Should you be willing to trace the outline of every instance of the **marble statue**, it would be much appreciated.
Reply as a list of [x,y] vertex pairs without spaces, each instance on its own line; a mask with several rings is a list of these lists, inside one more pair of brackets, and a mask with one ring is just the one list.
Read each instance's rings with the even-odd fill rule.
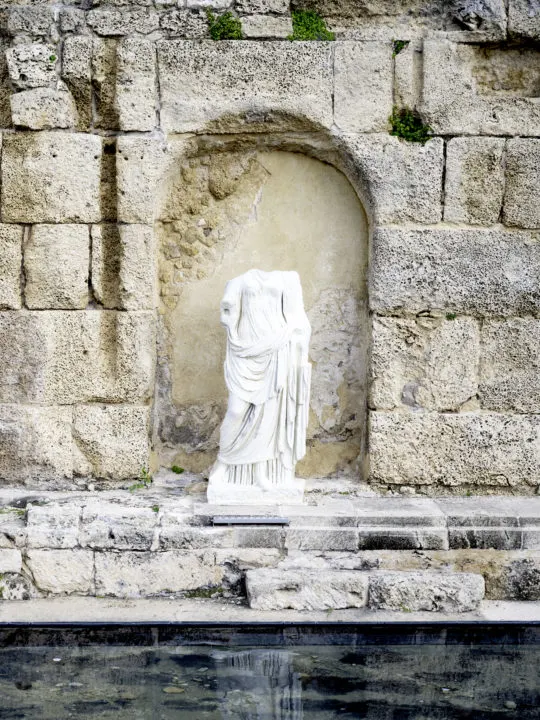
[[311,328],[304,309],[300,279],[296,272],[251,270],[227,283],[221,306],[221,322],[227,330],[227,347],[224,367],[225,379],[229,394],[227,411],[221,427],[219,455],[209,477],[208,501],[214,503],[302,502],[303,483],[295,479],[295,465],[305,454],[310,392],[311,366],[307,359]]

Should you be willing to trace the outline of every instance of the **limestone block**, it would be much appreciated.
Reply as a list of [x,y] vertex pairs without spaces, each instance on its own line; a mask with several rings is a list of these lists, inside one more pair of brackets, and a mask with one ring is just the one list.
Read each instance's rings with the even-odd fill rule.
[[500,584],[502,585],[505,599],[510,599],[524,601],[540,601],[540,557],[532,555],[534,557],[525,557],[513,559],[504,570],[501,574]]
[[393,97],[393,68],[391,43],[344,41],[335,44],[335,87],[334,94],[335,122],[340,129],[346,132],[382,132],[388,130],[388,119],[392,111]]
[[415,314],[432,309],[441,309],[456,313],[500,316],[538,314],[540,310],[540,297],[538,293],[538,277],[540,273],[540,246],[529,233],[514,231],[446,228],[434,229],[381,228],[375,232],[372,245],[371,289],[370,298],[372,311],[381,313],[406,311]]
[[471,573],[404,572],[384,572],[371,574],[369,580],[369,595],[368,606],[373,609],[445,612],[464,612],[476,610],[484,597],[485,585],[483,576]]
[[74,99],[77,109],[79,128],[84,129],[88,128],[92,120],[92,87],[91,83],[92,69],[92,60],[94,43],[92,37],[76,35],[65,38],[62,44],[62,77],[69,89]]
[[5,573],[0,579],[0,597],[4,600],[28,600],[34,597],[40,597],[29,580],[25,577],[19,574],[11,573]]
[[29,505],[27,513],[27,544],[29,548],[67,549],[76,547],[79,543],[79,524],[81,516],[81,506],[76,504],[64,504],[60,505],[55,503],[50,505]]
[[353,528],[302,527],[293,527],[286,530],[285,548],[290,549],[310,550],[340,550],[355,551],[358,547],[358,531]]
[[234,532],[232,528],[196,527],[186,524],[186,520],[182,523],[175,517],[165,513],[162,519],[159,536],[160,550],[216,548],[234,547],[233,536]]
[[106,8],[108,9],[92,9],[87,14],[87,23],[93,29],[96,34],[103,36],[119,36],[130,35],[135,33],[142,34],[148,34],[159,28],[159,16],[154,10],[144,9]]
[[156,211],[157,191],[161,177],[165,170],[168,158],[166,145],[162,140],[151,138],[131,137],[127,136],[118,138],[117,149],[118,221],[126,223],[153,223]]
[[14,125],[35,130],[50,128],[69,128],[77,125],[77,110],[73,97],[70,92],[48,88],[36,88],[11,95],[12,120]]
[[32,574],[37,587],[44,592],[55,594],[79,594],[83,595],[94,594],[94,560],[92,551],[80,550],[43,550],[33,549],[28,551],[25,560]]
[[467,317],[445,320],[438,318],[421,317],[414,319],[374,317],[373,321],[370,406],[377,409],[391,410],[405,405],[416,409],[439,410],[456,410],[478,392],[478,368],[480,348],[479,326],[476,320]]
[[415,528],[411,527],[403,528],[390,528],[386,526],[381,527],[359,528],[359,550],[394,550],[398,551],[413,550],[448,550],[448,532],[446,528]]
[[120,270],[121,254],[119,229],[117,223],[105,224],[93,225],[90,230],[91,238],[91,277],[92,291],[96,300],[106,308],[121,308],[120,293]]
[[512,318],[507,320],[485,320],[482,327],[479,395],[483,408],[498,411],[528,412],[535,413],[540,412],[540,321],[532,318]]
[[36,43],[17,45],[6,50],[6,56],[10,80],[16,89],[27,89],[53,85],[57,79],[56,71],[57,51],[54,45]]
[[332,88],[330,55],[330,43],[299,42],[291,43],[276,42],[234,41],[188,41],[176,40],[158,42],[158,59],[162,107],[161,114],[162,125],[167,132],[186,132],[203,128],[237,132],[241,131],[256,132],[270,128],[291,127],[291,122],[299,129],[322,125],[328,127],[332,125]]
[[364,607],[366,605],[368,588],[368,574],[352,571],[337,571],[325,570],[323,583],[320,571],[298,568],[293,570],[273,569],[265,569],[251,570],[246,573],[246,586],[249,604],[252,609],[263,610],[281,610],[285,609],[304,610],[321,610]]
[[455,414],[370,412],[370,461],[372,481],[383,484],[413,485],[490,486],[506,488],[537,485],[540,468],[540,417],[536,415],[506,415],[494,413],[461,413]]
[[64,35],[68,33],[83,33],[86,27],[86,18],[84,10],[72,9],[65,9],[60,11],[59,18],[59,22],[61,34]]
[[120,406],[77,405],[74,410],[73,423],[73,447],[75,468],[79,474],[114,480],[119,480],[140,477],[141,469],[148,467],[148,411],[147,407]]
[[284,548],[285,532],[281,527],[235,527],[234,532],[233,546],[239,548],[275,548],[280,549]]
[[24,247],[24,265],[26,280],[25,291],[26,305],[32,309],[84,309],[88,302],[89,234],[88,226],[82,225],[65,225],[34,225]]
[[203,587],[220,586],[223,575],[223,569],[213,563],[213,552],[176,551],[172,550],[158,553],[130,552],[114,553],[110,552],[96,553],[96,594],[120,597],[145,597],[185,591]]
[[449,530],[449,545],[451,549],[493,549],[499,551],[521,549],[523,541],[523,532],[521,529],[505,527],[497,528],[474,528],[452,527]]
[[[540,106],[534,96],[534,89],[524,90],[521,85],[522,79],[536,56],[511,56],[501,51],[498,57],[499,71],[495,71],[495,78],[502,74],[505,79],[502,91],[497,82],[484,84],[482,74],[491,77],[495,63],[493,57],[486,57],[484,49],[463,43],[455,44],[445,40],[426,39],[424,43],[423,64],[423,86],[422,101],[419,108],[426,121],[436,134],[489,135],[521,135],[538,136],[540,132]],[[516,62],[516,67],[512,68],[512,62]],[[487,65],[482,68],[482,60]]]
[[451,222],[484,225],[497,224],[502,205],[504,186],[504,177],[503,156],[505,140],[497,138],[461,138],[450,139],[447,146],[444,219]]
[[182,37],[194,39],[204,38],[208,36],[208,21],[204,12],[200,11],[193,11],[182,8],[168,11],[160,16],[160,27],[172,36]]
[[276,17],[262,14],[245,16],[241,18],[243,35],[247,38],[286,38],[293,33],[292,20],[290,17]]
[[53,9],[41,6],[35,7],[13,7],[9,9],[7,20],[7,33],[14,36],[24,34],[36,37],[45,36],[49,35],[54,25]]
[[80,546],[96,549],[139,550],[150,550],[158,524],[158,515],[149,507],[127,507],[122,504],[100,501],[92,501],[83,508],[80,535]]
[[509,0],[508,13],[508,30],[510,35],[516,37],[531,38],[535,40],[540,39],[540,5],[537,0]]
[[116,80],[116,99],[120,128],[127,131],[134,130],[143,131],[152,130],[156,124],[156,56],[154,44],[142,38],[130,37],[120,42],[118,48],[118,60]]
[[17,309],[21,307],[21,294],[20,281],[22,258],[22,228],[14,225],[4,224],[0,224],[0,310],[11,309]]
[[231,0],[185,0],[186,7],[191,8],[211,8],[217,10],[225,9],[231,7]]
[[94,103],[93,122],[95,127],[110,130],[119,128],[118,105],[116,101],[118,62],[117,52],[119,43],[117,38],[107,39],[93,38],[91,61],[92,85],[94,89],[93,99]]
[[152,226],[138,225],[119,225],[121,258],[120,262],[119,285],[120,303],[122,308],[130,310],[153,309],[157,304],[157,264],[156,257],[157,253],[154,240],[154,232]]
[[101,139],[95,135],[60,132],[21,133],[4,137],[2,159],[2,197],[3,219],[9,222],[40,223],[45,222],[97,222],[100,218],[100,173]]
[[8,549],[0,549],[0,575],[7,573],[20,573],[22,568],[22,559],[20,550],[13,548]]
[[17,508],[4,508],[0,514],[0,548],[10,549],[17,548],[22,548],[26,546],[27,531],[26,524],[26,513]]
[[235,7],[238,13],[243,14],[263,14],[267,13],[278,14],[289,14],[289,3],[285,0],[237,0]]
[[348,135],[344,138],[347,149],[353,159],[357,170],[367,187],[374,217],[379,224],[413,221],[424,223],[437,223],[441,218],[441,191],[444,161],[444,141],[439,138],[428,141],[425,145],[405,142],[392,135]]
[[506,160],[506,186],[504,202],[504,224],[528,228],[540,228],[540,139],[513,138],[508,141]]
[[10,483],[32,484],[71,478],[72,472],[71,441],[71,408],[63,407],[48,407],[13,405],[0,405],[0,478],[4,481]]

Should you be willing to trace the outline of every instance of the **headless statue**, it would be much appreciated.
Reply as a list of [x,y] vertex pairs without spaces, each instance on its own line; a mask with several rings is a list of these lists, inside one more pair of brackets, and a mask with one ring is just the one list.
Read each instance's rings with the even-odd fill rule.
[[297,272],[251,270],[227,283],[221,306],[221,322],[227,330],[227,349],[224,367],[225,379],[229,394],[227,411],[221,427],[219,456],[209,477],[208,500],[215,503],[302,502],[303,484],[295,479],[295,463],[305,455],[311,374],[308,352],[311,328],[304,309],[300,280]]

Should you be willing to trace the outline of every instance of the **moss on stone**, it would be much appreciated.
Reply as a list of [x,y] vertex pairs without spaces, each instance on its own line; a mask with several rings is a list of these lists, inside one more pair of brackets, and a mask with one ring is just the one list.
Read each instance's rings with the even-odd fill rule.
[[207,10],[206,13],[211,38],[216,41],[223,40],[233,40],[242,39],[242,29],[240,19],[236,17],[229,11],[217,16],[211,10]]
[[198,588],[186,591],[184,594],[185,597],[191,599],[201,598],[206,599],[210,598],[217,594],[223,594],[224,588],[221,586],[212,586],[214,587]]
[[307,10],[292,10],[293,35],[288,36],[288,40],[298,40],[302,41],[311,40],[328,41],[335,40],[335,34],[327,29],[324,20],[316,12]]
[[393,111],[389,119],[391,126],[390,134],[401,138],[409,142],[417,142],[424,144],[430,139],[432,130],[429,126],[425,124],[417,113],[406,107],[400,108],[394,106]]
[[393,40],[393,57],[395,57],[404,49],[409,45],[410,41],[406,40]]

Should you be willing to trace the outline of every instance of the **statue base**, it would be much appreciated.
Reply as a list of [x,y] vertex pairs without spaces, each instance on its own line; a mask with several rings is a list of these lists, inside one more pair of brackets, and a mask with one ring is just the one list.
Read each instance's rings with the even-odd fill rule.
[[277,485],[264,489],[257,485],[237,485],[230,483],[223,483],[215,482],[211,478],[207,492],[207,499],[210,504],[223,505],[265,505],[288,504],[303,504],[304,481],[295,479],[293,484]]

